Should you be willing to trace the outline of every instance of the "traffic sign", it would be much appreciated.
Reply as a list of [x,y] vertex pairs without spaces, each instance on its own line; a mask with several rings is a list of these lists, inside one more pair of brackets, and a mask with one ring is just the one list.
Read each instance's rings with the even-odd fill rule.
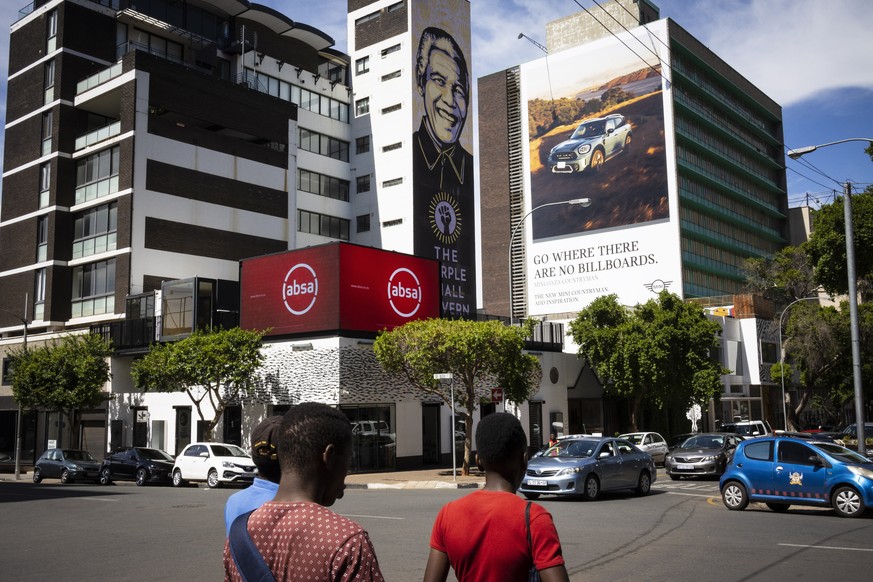
[[503,388],[491,388],[491,403],[499,403],[503,401]]
[[450,380],[453,378],[453,374],[449,373],[438,373],[433,375],[433,379],[438,380],[446,380],[446,379]]

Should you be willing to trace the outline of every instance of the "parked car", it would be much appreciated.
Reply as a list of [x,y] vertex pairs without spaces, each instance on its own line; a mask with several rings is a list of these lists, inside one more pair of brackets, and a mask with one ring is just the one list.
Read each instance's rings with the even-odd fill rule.
[[134,480],[139,487],[151,482],[158,483],[170,483],[174,460],[172,456],[166,452],[158,449],[139,447],[122,447],[110,454],[103,460],[100,472],[100,484],[109,485],[114,480]]
[[629,151],[632,141],[632,130],[630,122],[622,114],[613,114],[600,118],[592,118],[583,121],[568,139],[553,147],[549,153],[548,164],[550,171],[554,173],[580,173],[587,170],[592,173],[597,172],[606,161],[621,153]]
[[758,436],[772,435],[773,432],[768,422],[760,420],[750,420],[748,421],[741,421],[722,424],[717,431],[721,432],[738,434],[742,436],[746,439]]
[[625,439],[608,437],[583,437],[579,438],[564,438],[541,455],[530,460],[522,483],[518,491],[529,499],[537,499],[541,494],[560,495],[579,495],[588,500],[596,500],[602,491],[633,489],[640,495],[648,494],[658,475],[651,455],[640,450]]
[[[841,431],[840,436],[843,440],[857,440],[857,423],[853,423],[848,425]],[[865,440],[873,437],[873,422],[864,422],[864,432]]]
[[634,433],[621,434],[619,437],[628,440],[639,449],[650,454],[656,464],[663,464],[669,451],[666,440],[658,433],[654,432],[638,432]]
[[35,463],[33,471],[33,483],[39,483],[45,478],[58,478],[63,484],[71,483],[76,480],[92,480],[96,482],[99,478],[100,463],[86,450],[52,448],[45,451]]
[[219,487],[222,483],[239,482],[252,482],[257,472],[255,464],[246,452],[238,446],[231,444],[202,442],[189,444],[176,458],[172,471],[172,481],[174,486],[181,486],[190,481],[205,481],[210,488]]
[[834,443],[806,441],[790,437],[767,437],[741,442],[728,469],[719,481],[724,505],[730,510],[744,510],[750,501],[763,502],[773,511],[784,512],[792,505],[832,507],[838,516],[857,517],[864,513],[865,508],[873,505],[873,462],[855,452]]
[[666,458],[665,465],[666,472],[672,480],[678,480],[684,476],[720,476],[724,471],[734,451],[743,438],[740,434],[718,433],[700,433],[686,439],[682,444],[671,451]]

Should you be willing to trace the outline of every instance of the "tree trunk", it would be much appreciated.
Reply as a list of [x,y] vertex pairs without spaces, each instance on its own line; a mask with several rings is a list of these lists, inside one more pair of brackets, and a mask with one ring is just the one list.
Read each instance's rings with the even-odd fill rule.
[[630,399],[630,408],[629,412],[630,414],[631,432],[638,432],[638,421],[643,399],[644,392],[640,391]]

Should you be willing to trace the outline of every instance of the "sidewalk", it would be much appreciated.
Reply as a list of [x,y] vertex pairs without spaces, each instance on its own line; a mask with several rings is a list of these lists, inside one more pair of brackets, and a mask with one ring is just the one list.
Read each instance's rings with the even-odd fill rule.
[[463,476],[459,468],[454,476],[451,468],[437,468],[406,471],[396,471],[380,473],[359,473],[347,475],[345,482],[348,489],[422,489],[483,488],[485,480],[484,474],[472,467],[469,476]]

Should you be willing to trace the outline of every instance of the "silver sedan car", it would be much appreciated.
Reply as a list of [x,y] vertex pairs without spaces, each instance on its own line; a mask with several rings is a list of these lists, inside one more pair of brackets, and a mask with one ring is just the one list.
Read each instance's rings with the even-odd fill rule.
[[663,464],[669,451],[667,443],[663,436],[656,432],[636,432],[619,435],[619,437],[628,440],[641,450],[650,454],[656,464]]
[[602,491],[630,489],[641,495],[648,494],[657,474],[651,455],[640,450],[625,439],[608,437],[581,437],[577,438],[564,438],[538,456],[530,460],[525,476],[518,491],[529,499],[537,499],[541,494],[560,495],[579,495],[588,500],[596,500]]

